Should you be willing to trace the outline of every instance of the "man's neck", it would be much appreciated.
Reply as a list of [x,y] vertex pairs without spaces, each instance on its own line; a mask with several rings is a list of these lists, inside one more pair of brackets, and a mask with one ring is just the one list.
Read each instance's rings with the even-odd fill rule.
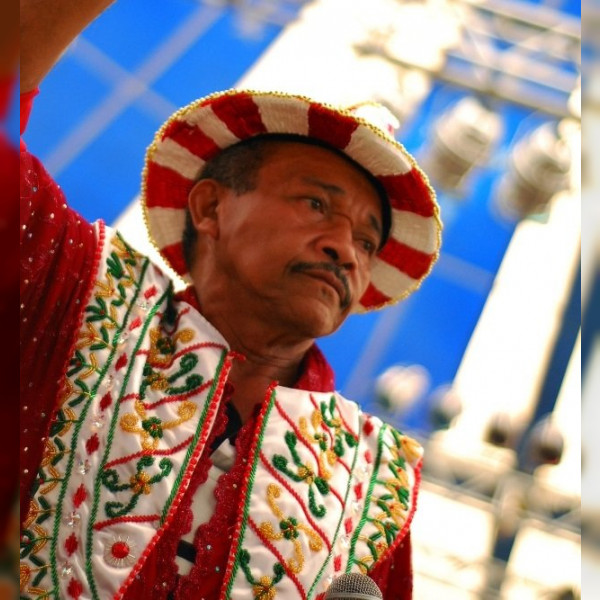
[[249,318],[236,312],[229,312],[222,305],[218,310],[212,311],[202,305],[202,312],[205,317],[223,336],[232,350],[242,355],[244,359],[234,361],[229,378],[235,389],[232,402],[240,414],[244,422],[250,417],[256,405],[263,403],[268,387],[274,382],[291,388],[299,378],[303,359],[315,340],[296,338],[287,333],[283,334],[271,326],[266,326],[264,321]]

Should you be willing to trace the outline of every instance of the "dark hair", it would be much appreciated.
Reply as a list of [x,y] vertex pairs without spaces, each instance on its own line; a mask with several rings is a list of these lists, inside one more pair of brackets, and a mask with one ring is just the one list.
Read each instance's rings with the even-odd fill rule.
[[[391,221],[391,210],[387,194],[381,183],[366,169],[340,150],[320,140],[296,134],[265,134],[249,138],[226,148],[205,164],[197,180],[208,179],[213,179],[232,190],[238,195],[254,190],[257,184],[258,173],[273,146],[272,142],[293,142],[322,147],[336,154],[348,162],[365,176],[374,187],[380,199],[382,211],[383,230],[380,248],[384,245],[388,237]],[[193,224],[189,210],[187,209],[182,242],[184,257],[187,266],[190,270],[193,263],[197,232]]]

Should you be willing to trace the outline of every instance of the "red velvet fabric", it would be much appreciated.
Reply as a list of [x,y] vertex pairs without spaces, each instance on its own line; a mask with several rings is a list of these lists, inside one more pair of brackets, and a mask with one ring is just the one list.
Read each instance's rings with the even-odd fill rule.
[[60,385],[78,326],[82,309],[85,304],[92,282],[97,245],[93,227],[67,206],[62,192],[36,159],[23,151],[21,155],[20,258],[21,270],[20,295],[20,368],[21,428],[20,459],[22,470],[20,481],[21,521],[26,517],[30,490],[40,462],[51,416],[56,405]]
[[[30,490],[40,461],[51,416],[56,406],[67,363],[91,288],[99,249],[93,227],[67,206],[63,193],[36,158],[22,150],[21,157],[21,324],[21,519],[26,517]],[[176,546],[182,534],[191,528],[191,495],[205,481],[211,464],[208,454],[201,459],[189,489],[170,528],[155,547],[138,577],[125,594],[126,600],[177,598],[202,598],[216,600],[219,596],[239,504],[244,459],[248,454],[256,421],[253,417],[242,428],[236,442],[236,463],[230,472],[222,476],[215,492],[219,509],[210,521],[198,529],[195,539],[198,554],[196,565],[188,576],[179,578],[174,560]],[[389,558],[371,573],[387,600],[409,600],[412,595],[410,540],[408,535]],[[322,353],[314,346],[307,356],[297,388],[328,392],[334,389],[334,376]],[[225,428],[225,414],[222,410],[213,437]],[[190,289],[183,293],[188,301],[195,303],[195,293]],[[27,113],[34,94],[25,97]]]

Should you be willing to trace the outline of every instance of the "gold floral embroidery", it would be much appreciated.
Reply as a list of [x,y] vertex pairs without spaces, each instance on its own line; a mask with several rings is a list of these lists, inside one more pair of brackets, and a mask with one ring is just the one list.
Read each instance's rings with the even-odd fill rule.
[[[124,259],[122,263],[128,276],[119,277],[119,283],[125,287],[131,286],[136,279],[135,267],[137,266],[137,261],[145,257],[127,245],[120,235],[115,235],[111,240],[111,244],[115,249],[115,253],[119,258]],[[109,271],[106,276],[110,275]]]
[[[76,344],[76,349],[79,350],[86,348],[98,340],[101,339],[96,329],[89,321],[86,325],[87,332],[80,332],[79,337],[80,341]],[[98,364],[94,352],[89,352],[89,364],[86,369],[78,372],[77,375],[78,379],[84,379],[98,372]]]
[[[49,478],[45,478],[44,481],[49,480],[47,484],[40,488],[40,493],[45,495],[51,492],[60,482],[61,474],[55,467],[56,457],[60,454],[67,454],[69,450],[60,451],[50,439],[46,439],[44,447],[43,457],[39,467],[47,470],[50,476]],[[68,417],[74,416],[72,411],[68,409],[64,409],[64,410]],[[63,435],[71,426],[70,422],[65,426],[65,430],[59,435]]]
[[[402,436],[401,441],[401,447],[409,463],[414,465],[422,456],[422,448],[419,443],[415,440],[407,436]],[[398,455],[398,448],[392,448],[392,453]]]
[[106,272],[106,283],[99,280],[97,280],[95,284],[97,289],[96,296],[100,296],[102,297],[109,298],[115,295],[117,291],[114,282],[113,278],[110,272]]
[[35,538],[35,542],[29,551],[35,554],[37,554],[46,544],[48,540],[48,533],[45,528],[36,523],[37,519],[41,520],[50,513],[54,511],[50,509],[42,509],[38,503],[33,499],[30,504],[27,516],[23,524],[23,531],[29,534],[34,534]]
[[150,481],[151,477],[146,472],[142,471],[131,476],[130,481],[132,487],[132,491],[137,494],[142,493],[146,495],[150,494],[151,490]]
[[67,402],[71,396],[73,396],[76,392],[75,388],[71,381],[67,376],[62,383],[61,388],[59,392],[58,403],[59,406],[63,406]]
[[290,516],[286,517],[283,512],[277,505],[275,500],[280,497],[282,492],[280,487],[274,484],[269,484],[267,488],[267,498],[270,509],[279,521],[279,527],[280,531],[276,532],[271,522],[263,522],[259,525],[259,529],[264,536],[269,540],[274,541],[285,539],[292,542],[293,546],[293,556],[287,561],[287,565],[291,571],[297,574],[301,572],[304,566],[305,560],[299,536],[299,532],[303,532],[308,538],[309,548],[314,552],[320,551],[323,547],[323,543],[319,536],[313,530],[303,523],[299,523],[295,517]]
[[254,585],[252,589],[255,600],[273,600],[276,596],[276,591],[273,585],[273,579],[265,575],[261,576],[258,584]]
[[197,408],[193,402],[183,402],[178,406],[177,411],[178,419],[170,421],[163,421],[159,418],[155,416],[148,416],[145,408],[142,402],[138,398],[134,405],[135,410],[137,414],[128,413],[121,418],[120,424],[124,431],[141,435],[142,447],[145,450],[154,450],[158,447],[159,441],[163,436],[164,431],[175,427],[191,419],[195,413]]
[[31,594],[31,596],[42,597],[47,596],[47,590],[43,588],[37,587],[35,586],[27,588],[27,586],[31,578],[32,574],[38,571],[43,567],[33,569],[26,564],[21,562],[20,567],[20,591],[23,595],[23,593]]
[[160,328],[152,328],[149,333],[151,344],[148,359],[149,363],[154,366],[167,367],[171,365],[173,360],[173,355],[175,354],[177,343],[188,343],[194,338],[194,332],[190,329],[183,329],[178,331],[171,335],[167,336],[163,335]]

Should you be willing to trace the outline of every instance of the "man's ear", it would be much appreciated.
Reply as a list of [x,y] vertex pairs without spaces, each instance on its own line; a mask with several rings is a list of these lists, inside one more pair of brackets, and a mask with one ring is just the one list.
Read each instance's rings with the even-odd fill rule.
[[190,191],[188,197],[188,203],[191,219],[194,226],[197,231],[217,239],[219,234],[219,230],[218,213],[217,208],[219,204],[223,190],[223,188],[220,183],[212,179],[200,179],[193,187]]

